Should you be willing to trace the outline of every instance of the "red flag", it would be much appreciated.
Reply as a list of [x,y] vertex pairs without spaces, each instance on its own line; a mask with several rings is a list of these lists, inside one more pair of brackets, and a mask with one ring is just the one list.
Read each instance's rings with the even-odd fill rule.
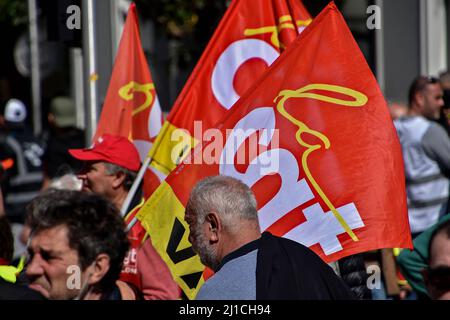
[[[141,43],[136,8],[134,2],[130,6],[124,27],[113,69],[109,86],[94,139],[105,133],[123,136],[129,138],[136,146],[143,162],[162,126],[162,115],[155,88]],[[155,183],[159,183],[158,179],[148,171],[144,179],[155,179]]]
[[[203,143],[198,145],[192,153],[162,184],[145,204],[139,217],[152,238],[156,248],[172,248],[159,252],[181,280],[203,271],[197,256],[186,255],[186,261],[174,260],[180,248],[188,249],[181,239],[187,239],[189,228],[184,219],[184,210],[190,191],[197,181],[207,176],[222,174],[235,177],[249,185],[256,194],[261,229],[306,244],[328,263],[349,255],[381,248],[412,247],[408,220],[401,148],[384,99],[377,83],[338,9],[332,2],[287,49],[284,53],[218,124],[215,132],[210,131]],[[240,151],[246,150],[251,152],[239,160]],[[221,136],[226,143],[222,149],[217,142]],[[173,267],[180,263],[185,263],[187,269]],[[199,277],[196,289],[202,285],[203,279]]]
[[[201,121],[202,130],[210,128],[228,112],[239,98],[311,21],[311,17],[300,0],[234,0],[228,9],[212,37],[208,45],[174,105],[155,144],[150,152],[153,161],[151,165],[164,175],[169,174],[197,142],[195,135],[195,121]],[[182,146],[172,138],[173,132],[177,129],[184,129],[183,137],[177,136],[184,141]],[[176,153],[176,157],[171,156]]]

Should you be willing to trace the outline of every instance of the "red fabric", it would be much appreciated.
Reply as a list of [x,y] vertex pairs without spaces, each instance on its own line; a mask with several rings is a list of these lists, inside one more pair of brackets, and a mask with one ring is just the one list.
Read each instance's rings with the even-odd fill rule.
[[2,258],[0,258],[0,265],[9,265],[9,262],[6,260]]
[[[184,129],[193,137],[197,138],[194,131],[194,121],[201,121],[202,130],[211,129],[232,107],[233,99],[226,99],[231,96],[231,91],[235,91],[237,97],[245,93],[248,88],[257,80],[268,67],[303,30],[305,25],[310,23],[311,17],[300,0],[234,0],[230,5],[202,55],[167,117],[167,121],[177,128]],[[147,190],[156,190],[160,182],[155,179],[147,181]],[[235,72],[230,75],[231,65],[236,65]],[[170,132],[161,132],[162,135],[168,134],[167,140],[171,139]],[[223,97],[219,99],[219,92],[224,93]],[[158,146],[155,146],[155,154],[158,154]],[[226,60],[225,64],[218,62]],[[157,164],[165,167],[164,163]],[[159,152],[166,153],[165,149]]]
[[103,160],[123,167],[132,171],[138,171],[140,167],[140,161],[138,152],[132,143],[124,137],[107,134],[104,134],[96,139],[92,147],[83,149],[69,149],[70,154],[77,159],[85,161],[98,161]]
[[[271,48],[277,56],[294,41],[302,29],[297,28],[297,22],[310,20],[311,16],[299,0],[259,0],[256,4],[255,0],[235,0],[231,4],[183,89],[166,120],[177,127],[187,129],[193,137],[194,121],[202,121],[203,130],[213,127],[228,111],[231,106],[225,106],[219,101],[213,91],[212,85],[213,79],[213,71],[217,67],[219,59],[229,47],[239,41],[254,40],[259,44],[263,43],[267,45],[259,50],[265,51]],[[248,59],[242,62],[232,81],[232,87],[239,94],[244,94],[249,87],[259,78],[269,65],[261,56],[268,56],[268,53],[251,52]],[[269,32],[261,33],[247,34],[252,30],[268,27],[275,28],[279,27],[274,37],[280,42],[278,47],[272,41],[273,34]],[[240,53],[235,53],[230,60],[234,62],[239,60]],[[218,70],[218,79],[224,79],[224,72]],[[219,80],[220,90],[225,90],[225,81],[221,84]],[[292,19],[284,21],[283,17],[289,17]]]
[[[145,159],[162,125],[162,114],[154,85],[140,39],[138,20],[135,4],[131,3],[119,45],[110,81],[95,135],[93,141],[106,133],[125,137],[134,143],[139,152],[141,163]],[[159,183],[159,179],[148,169],[143,179],[153,179]],[[147,197],[149,193],[147,184],[144,184],[144,193]]]
[[151,241],[151,237],[145,240],[142,246],[138,251],[137,255],[138,267],[138,272],[140,276],[141,283],[141,289],[145,299],[148,300],[172,300],[179,299],[181,291],[176,283],[173,279],[169,269],[154,248]]
[[[175,170],[166,180],[182,204],[186,204],[191,190],[197,181],[205,177],[219,174],[232,176],[241,180],[252,188],[258,201],[259,220],[263,230],[298,241],[308,246],[327,262],[335,261],[345,256],[376,249],[397,247],[412,248],[406,204],[405,181],[401,148],[384,99],[378,85],[342,16],[334,4],[330,4],[287,49],[254,86],[234,105],[232,110],[215,126],[229,142],[235,131],[238,138],[242,138],[237,129],[262,133],[258,136],[259,146],[252,156],[246,156],[244,164],[236,164],[236,152],[248,138],[236,146],[227,145],[219,156],[231,156],[232,164],[221,159],[220,164],[193,164],[195,159],[204,159],[215,141],[198,145],[189,158]],[[279,153],[278,166],[263,173],[262,155],[267,150]],[[278,129],[279,143],[274,144],[273,128]]]
[[[131,283],[138,288],[146,300],[174,300],[180,298],[180,289],[173,279],[169,269],[157,252],[153,246],[150,237],[141,243],[147,233],[139,221],[129,230],[128,237],[130,244],[130,249],[125,258],[120,278],[123,282]],[[126,219],[127,225],[135,216],[140,208],[138,206]]]

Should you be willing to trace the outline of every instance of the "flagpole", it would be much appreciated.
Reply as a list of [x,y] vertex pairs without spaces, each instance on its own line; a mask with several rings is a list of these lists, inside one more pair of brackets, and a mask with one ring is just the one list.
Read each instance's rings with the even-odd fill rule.
[[[139,171],[137,176],[133,183],[121,208],[121,214],[123,218],[127,214],[129,205],[130,205],[131,201],[135,194],[142,180],[146,170],[151,162],[152,158],[151,156],[147,155],[147,156]],[[135,220],[133,219],[132,223]],[[134,225],[135,221],[133,224]]]
[[86,134],[87,144],[90,144],[97,125],[97,83],[96,60],[96,56],[95,52],[96,48],[95,36],[94,13],[94,5],[93,0],[82,0],[83,10],[83,49],[84,71],[84,77],[85,85],[84,90],[85,100],[88,112],[87,113]]
[[29,31],[31,54],[31,76],[32,98],[33,122],[33,131],[35,135],[39,134],[42,130],[41,121],[41,102],[40,63],[39,46],[38,23],[37,7],[36,0],[28,0],[29,27]]

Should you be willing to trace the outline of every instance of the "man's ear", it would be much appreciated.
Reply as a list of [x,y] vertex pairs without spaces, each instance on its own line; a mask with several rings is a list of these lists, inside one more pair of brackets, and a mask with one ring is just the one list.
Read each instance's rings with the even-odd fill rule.
[[424,104],[424,101],[425,97],[424,92],[420,91],[416,92],[414,96],[416,103],[420,105],[421,106],[425,105]]
[[110,267],[110,258],[107,254],[103,253],[102,253],[97,256],[95,260],[87,270],[88,282],[89,285],[94,285],[100,282],[101,278],[102,280],[108,271],[109,271]]
[[122,171],[118,171],[114,176],[112,183],[112,187],[115,189],[119,188],[124,183],[126,176],[126,174]]
[[217,213],[213,212],[211,212],[206,215],[205,220],[207,222],[207,226],[208,230],[207,231],[209,235],[209,241],[213,243],[217,242],[219,239],[220,233],[222,230],[223,226]]

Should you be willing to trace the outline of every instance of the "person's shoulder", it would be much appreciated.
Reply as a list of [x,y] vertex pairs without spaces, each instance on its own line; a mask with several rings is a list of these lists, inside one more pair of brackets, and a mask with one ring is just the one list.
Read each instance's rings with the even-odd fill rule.
[[0,300],[45,300],[45,298],[38,292],[27,287],[11,283],[8,282],[0,278]]
[[264,232],[262,238],[262,246],[264,246],[266,251],[268,247],[270,251],[271,250],[276,250],[284,253],[292,258],[295,258],[296,261],[302,264],[310,264],[312,263],[316,265],[326,265],[320,257],[314,251],[302,244],[296,241],[286,238],[273,235],[267,232]]
[[450,139],[445,129],[438,123],[432,121],[428,121],[430,122],[430,125],[428,129],[427,134],[430,134],[434,136],[438,136],[445,139],[450,141]]
[[263,242],[271,243],[276,243],[283,246],[296,249],[305,252],[310,252],[311,250],[302,244],[293,240],[286,238],[274,235],[268,232],[263,232],[262,237]]

